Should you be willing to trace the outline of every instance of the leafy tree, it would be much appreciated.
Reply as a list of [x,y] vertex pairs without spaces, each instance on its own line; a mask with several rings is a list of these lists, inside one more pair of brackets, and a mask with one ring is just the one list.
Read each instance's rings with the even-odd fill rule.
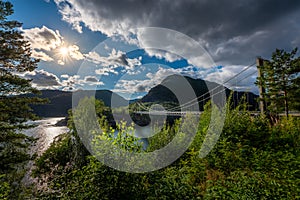
[[26,148],[31,140],[32,139],[21,133],[21,130],[31,126],[24,124],[25,121],[36,119],[36,116],[32,113],[29,105],[42,102],[42,100],[38,98],[30,98],[22,94],[31,93],[38,93],[38,91],[31,86],[31,80],[27,80],[17,75],[17,74],[29,71],[33,71],[37,66],[38,60],[31,57],[31,51],[29,43],[25,41],[19,29],[22,24],[16,21],[10,21],[6,18],[13,13],[13,5],[9,2],[4,2],[0,0],[0,174],[7,174],[2,178],[8,178],[8,175],[15,169],[17,164],[22,162],[28,160],[29,156],[26,151]]
[[296,57],[297,52],[297,48],[296,48],[290,52],[285,52],[287,51],[277,49],[273,52],[271,60],[264,60],[263,66],[259,66],[262,76],[257,80],[257,84],[262,86],[266,89],[266,93],[263,98],[266,102],[268,106],[268,110],[272,113],[277,114],[283,111],[285,111],[287,118],[290,109],[299,109],[299,105],[297,105],[297,101],[299,101],[300,95],[300,84],[299,86],[300,78],[299,74],[300,70],[300,57]]

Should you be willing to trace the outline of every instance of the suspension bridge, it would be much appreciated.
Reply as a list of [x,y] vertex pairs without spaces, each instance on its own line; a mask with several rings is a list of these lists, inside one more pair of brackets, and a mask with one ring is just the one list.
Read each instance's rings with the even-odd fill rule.
[[209,100],[214,98],[215,96],[224,94],[227,88],[232,88],[237,87],[238,83],[242,83],[241,82],[246,80],[250,77],[258,73],[257,72],[256,68],[253,72],[253,67],[254,67],[256,63],[254,63],[241,70],[241,71],[225,81],[214,88],[209,90],[209,91],[195,98],[180,105],[167,110],[161,110],[149,109],[148,107],[144,106],[142,102],[137,102],[137,106],[138,105],[140,110],[139,111],[135,111],[132,113],[137,114],[144,115],[171,116],[184,116],[188,114],[197,115],[201,115],[202,111],[197,111],[193,110],[193,107],[197,106],[202,103],[203,105]]

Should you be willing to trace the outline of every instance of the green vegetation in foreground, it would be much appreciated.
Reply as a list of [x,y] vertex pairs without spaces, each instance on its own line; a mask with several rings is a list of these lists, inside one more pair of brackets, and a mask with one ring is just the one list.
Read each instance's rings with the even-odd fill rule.
[[[146,173],[136,174],[121,172],[105,166],[89,154],[79,139],[72,120],[77,116],[72,116],[69,122],[70,132],[59,137],[45,153],[36,162],[35,176],[47,178],[39,180],[47,182],[49,189],[45,191],[36,191],[33,195],[41,199],[169,199],[300,199],[300,194],[299,163],[300,165],[299,148],[300,119],[291,117],[289,119],[283,118],[276,124],[271,126],[269,120],[262,116],[252,117],[245,109],[247,105],[242,105],[231,111],[227,105],[225,124],[220,138],[211,152],[204,158],[199,158],[199,151],[209,125],[212,106],[207,104],[199,125],[197,134],[189,149],[175,162],[169,166],[157,171]],[[109,130],[103,137],[99,136],[102,140],[113,140],[115,145],[120,145],[130,151],[142,151],[141,146],[131,137],[132,128],[122,125],[123,135],[116,138],[109,136]],[[153,151],[168,143],[172,138],[178,122],[172,127],[166,127],[150,139],[147,151]],[[103,118],[100,113],[106,110],[98,108],[98,118],[103,128]],[[83,99],[86,104],[95,99]],[[96,104],[104,106],[101,102]]]

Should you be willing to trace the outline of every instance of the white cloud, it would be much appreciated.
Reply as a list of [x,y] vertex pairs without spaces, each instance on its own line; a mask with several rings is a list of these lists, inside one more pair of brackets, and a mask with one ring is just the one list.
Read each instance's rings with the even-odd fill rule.
[[84,78],[84,82],[87,84],[92,85],[96,85],[101,86],[99,85],[103,85],[105,84],[101,81],[98,80],[100,79],[95,76],[87,76]]
[[146,52],[149,56],[153,56],[159,59],[165,59],[167,61],[172,62],[183,59],[180,56],[172,54],[172,53],[162,50],[154,49],[148,48],[150,49],[146,49]]
[[[29,29],[22,29],[24,38],[29,41],[33,50],[31,55],[35,58],[41,59],[43,61],[49,62],[57,60],[57,64],[61,65],[65,65],[67,59],[84,60],[84,55],[80,51],[79,47],[76,45],[70,45],[68,46],[58,30],[54,30],[50,29],[45,26],[41,28],[37,27]],[[60,55],[60,49],[65,47],[67,51],[67,55]]]
[[87,54],[85,54],[85,56],[87,60],[96,64],[99,64],[104,67],[108,67],[110,66],[114,67],[125,66],[129,65],[127,58],[125,53],[121,51],[117,51],[116,49],[112,49],[112,50],[108,57],[101,56],[96,52],[90,52]]
[[45,26],[41,28],[37,27],[29,29],[22,29],[24,38],[28,41],[29,41],[33,50],[33,56],[40,59],[44,61],[53,61],[53,58],[47,53],[50,51],[55,49],[63,44],[63,38],[60,34],[58,30],[55,31],[50,29]]
[[119,80],[115,87],[114,92],[127,93],[146,92],[147,92],[153,87],[157,85],[163,81],[168,76],[181,73],[183,69],[164,68],[160,67],[159,67],[157,71],[154,73],[147,73],[145,77],[145,79],[135,80],[134,79],[128,80]]
[[69,75],[67,74],[62,74],[64,75],[59,76],[64,79],[68,79],[69,77]]
[[181,69],[165,68],[159,67],[158,71],[155,73],[147,73],[146,76],[152,80],[158,83],[159,83],[165,78],[168,76],[175,74],[179,74],[181,70]]
[[61,60],[57,60],[57,63],[60,65],[65,65],[65,62]]
[[191,38],[179,32],[167,29],[153,28],[138,29],[137,34],[137,38],[139,42],[139,47],[145,50],[147,54],[151,56],[155,56],[158,58],[164,58],[168,61],[171,62],[182,59],[186,59],[190,65],[196,66],[200,68],[210,68],[215,65],[213,61],[208,53],[198,42]]
[[93,52],[89,52],[88,54],[85,54],[85,56],[87,60],[88,61],[93,63],[98,64],[102,63],[103,57],[102,57],[97,53],[95,51],[91,51]]
[[80,51],[79,47],[76,45],[72,45],[66,48],[68,48],[68,53],[70,57],[76,60],[80,60],[84,59],[84,56]]
[[33,50],[32,55],[32,57],[48,62],[53,61],[54,59],[44,52],[43,51]]
[[48,72],[44,70],[35,70],[35,71],[17,74],[27,79],[31,79],[32,81],[32,85],[37,88],[41,90],[46,89],[58,89],[66,91],[72,90],[76,90],[80,88],[85,88],[90,86],[94,87],[95,86],[99,86],[106,85],[101,81],[98,80],[100,79],[95,76],[86,76],[82,78],[78,75],[73,75],[73,76],[66,74],[60,75],[61,79],[58,78],[55,74]]
[[122,80],[118,81],[118,82],[113,90],[114,92],[125,93],[130,93],[130,94],[138,92],[145,92],[149,90],[151,88],[147,87],[151,85],[149,78],[148,80]]
[[50,29],[45,26],[41,27],[43,28],[34,27],[36,28],[29,29],[25,29],[21,30],[24,32],[23,34],[26,40],[30,41],[32,48],[40,50],[45,50],[49,51],[54,49],[61,45],[63,42],[63,38],[60,34],[58,30],[55,31]]
[[60,14],[62,15],[62,19],[72,25],[72,28],[76,30],[80,33],[82,33],[82,23],[91,30],[94,31],[100,31],[106,35],[111,36],[117,33],[123,33],[120,35],[126,35],[125,33],[131,28],[133,24],[127,18],[111,20],[111,19],[99,15],[98,11],[102,12],[109,12],[104,9],[100,11],[94,7],[93,3],[84,2],[84,6],[81,2],[72,0],[68,0],[67,4],[65,0],[54,0],[59,9]]
[[99,75],[104,75],[108,76],[110,74],[108,73],[118,74],[117,68],[123,68],[130,73],[130,72],[134,71],[136,66],[140,66],[141,64],[141,58],[137,58],[131,59],[127,57],[125,53],[121,51],[117,51],[117,50],[113,48],[111,52],[107,57],[103,56],[94,51],[84,55],[87,60],[87,61],[97,64],[95,65],[100,65],[101,69],[96,69],[95,73]]
[[72,75],[74,76],[69,76],[67,79],[62,81],[62,85],[66,87],[72,87],[79,84],[80,86],[79,79],[80,81],[80,76],[78,75]]
[[55,0],[55,3],[58,5],[60,14],[62,15],[62,20],[63,20],[71,24],[73,29],[79,32],[80,33],[82,33],[82,26],[79,24],[82,22],[82,18],[81,13],[72,6],[69,4],[65,3],[65,1],[63,0]]
[[64,78],[61,83],[63,87],[63,90],[75,90],[81,88],[85,88],[89,86],[101,86],[105,84],[101,81],[98,80],[100,79],[95,76],[86,76],[82,78],[78,75],[72,75],[74,76],[67,75],[63,75],[60,77]]
[[108,67],[102,67],[102,68],[95,70],[95,73],[98,75],[109,76],[110,74],[114,74],[118,75],[119,74],[117,70],[116,72],[116,69]]
[[248,66],[234,65],[227,65],[229,66],[222,67],[222,69],[208,73],[205,77],[205,81],[206,80],[222,84],[226,82],[225,86],[233,90],[244,91],[250,91],[256,93],[257,93],[257,86],[254,84],[256,80],[257,74],[256,75],[257,70],[255,66],[250,68],[236,77],[234,79],[233,77],[238,74],[244,69]]

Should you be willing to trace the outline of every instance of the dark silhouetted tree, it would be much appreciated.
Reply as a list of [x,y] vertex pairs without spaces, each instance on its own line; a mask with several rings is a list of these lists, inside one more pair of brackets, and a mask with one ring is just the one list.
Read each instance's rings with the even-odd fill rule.
[[268,106],[267,110],[272,113],[277,115],[281,112],[285,112],[287,117],[291,109],[299,109],[298,103],[300,99],[300,79],[299,75],[300,69],[300,57],[296,57],[297,52],[297,48],[296,48],[290,52],[285,52],[287,51],[277,49],[273,52],[271,60],[264,60],[264,64],[260,68],[262,75],[262,77],[258,79],[256,83],[263,86],[265,88],[266,94],[264,95],[264,99]]
[[0,0],[0,175],[3,174],[8,175],[14,171],[18,164],[23,162],[29,159],[27,148],[31,142],[31,138],[22,134],[22,130],[31,127],[23,123],[27,121],[36,119],[36,117],[31,111],[30,104],[40,103],[44,100],[35,97],[30,98],[22,94],[35,93],[39,91],[31,86],[31,80],[26,80],[17,74],[35,70],[37,65],[38,60],[31,57],[31,51],[29,43],[25,41],[20,30],[22,24],[16,21],[11,21],[6,18],[14,13],[12,4],[8,2],[4,2]]

